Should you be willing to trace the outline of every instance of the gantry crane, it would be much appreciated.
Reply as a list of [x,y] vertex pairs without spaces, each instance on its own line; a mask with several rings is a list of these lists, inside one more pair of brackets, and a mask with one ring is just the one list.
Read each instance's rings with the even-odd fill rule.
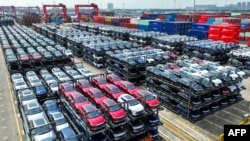
[[57,7],[61,7],[62,9],[64,22],[68,22],[69,18],[68,18],[66,5],[65,5],[61,3],[57,4],[59,5],[53,4],[47,4],[43,5],[43,9],[45,18],[45,22],[48,23],[49,21],[49,16],[47,12],[47,7],[55,7],[53,8]]
[[37,6],[29,6],[27,7],[16,7],[16,11],[18,11],[20,9],[25,11],[26,12],[31,13],[32,9],[36,9],[37,10],[39,15],[40,15],[40,8]]
[[81,21],[80,7],[93,7],[94,9],[94,16],[98,16],[98,14],[99,10],[98,5],[97,5],[93,3],[89,4],[79,4],[75,5],[75,9],[76,21],[79,21],[77,22]]
[[0,6],[0,11],[2,14],[3,16],[5,12],[3,11],[8,10],[12,10],[14,18],[15,16],[16,18],[16,10],[15,6]]

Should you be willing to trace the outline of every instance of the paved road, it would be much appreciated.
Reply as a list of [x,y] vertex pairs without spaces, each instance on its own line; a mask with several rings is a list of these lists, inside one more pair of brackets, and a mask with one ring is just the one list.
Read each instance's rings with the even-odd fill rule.
[[9,81],[9,77],[8,72],[5,65],[3,54],[2,50],[0,49],[0,81],[1,79],[0,84],[0,140],[3,141],[22,141],[23,139],[22,132],[21,134],[22,128],[22,127],[20,123],[20,119],[18,117],[18,110],[15,103],[15,97],[11,90],[10,84]]

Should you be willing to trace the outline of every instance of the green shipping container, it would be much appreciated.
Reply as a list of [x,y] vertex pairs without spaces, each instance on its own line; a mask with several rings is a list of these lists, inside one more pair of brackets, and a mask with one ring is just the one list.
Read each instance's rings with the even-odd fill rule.
[[245,37],[250,37],[250,32],[245,32]]
[[138,20],[137,23],[139,25],[144,25],[148,26],[149,24],[149,20]]
[[231,13],[231,16],[236,16],[241,15],[241,13]]

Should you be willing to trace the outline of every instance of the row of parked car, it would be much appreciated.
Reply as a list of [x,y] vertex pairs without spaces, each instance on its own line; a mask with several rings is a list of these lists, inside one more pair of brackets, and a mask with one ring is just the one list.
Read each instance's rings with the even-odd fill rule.
[[139,85],[145,81],[145,70],[146,66],[159,64],[160,63],[164,63],[168,61],[172,62],[177,59],[177,55],[173,53],[168,51],[164,51],[160,49],[157,49],[149,47],[143,47],[145,48],[139,47],[141,48],[134,48],[129,50],[127,49],[122,50],[110,51],[106,52],[106,61],[107,71],[110,72],[114,72],[118,74],[123,77],[123,78]]
[[221,41],[205,40],[200,40],[202,41],[197,41],[185,42],[184,46],[182,47],[184,48],[183,50],[186,55],[197,57],[208,60],[213,61],[220,61],[221,63],[225,63],[227,62],[229,58],[228,53],[232,50],[239,48],[239,44],[233,43],[225,43]]
[[240,49],[230,51],[228,54],[230,58],[229,61],[232,65],[240,68],[247,69],[249,70],[250,68],[250,49],[248,48],[238,48]]
[[240,91],[245,89],[242,80],[248,77],[249,73],[240,70],[234,67],[228,66],[222,66],[218,63],[207,61],[202,60],[195,57],[191,59],[179,60],[175,63],[171,63],[161,64],[155,66],[151,66],[146,68],[146,74],[147,78],[146,84],[148,89],[158,94],[161,100],[162,104],[178,113],[182,113],[192,121],[200,120],[202,116],[205,116],[214,111],[219,110],[220,107],[225,107],[238,101],[242,100],[242,95],[241,97]]
[[[159,109],[159,102],[156,97],[147,91],[139,90],[131,83],[127,81],[122,81],[117,75],[111,74],[105,78],[101,75],[92,77],[90,82],[86,79],[80,79],[76,81],[75,86],[70,83],[63,83],[59,85],[59,90],[63,100],[67,107],[69,112],[77,119],[79,124],[83,126],[85,131],[89,134],[93,134],[101,132],[109,127],[111,128],[112,137],[116,140],[121,140],[128,137],[126,137],[126,133],[132,137],[140,135],[148,130],[152,133],[155,138],[158,138],[158,135],[154,134],[158,130],[154,128],[159,125],[159,119],[158,115],[153,111]],[[96,118],[100,119],[98,123],[90,122],[94,120],[84,116],[89,112],[93,111],[93,105],[96,106],[95,111],[99,108],[103,114],[99,111]],[[90,102],[81,102],[82,106],[78,101],[80,99],[89,99]],[[145,107],[149,111],[150,115],[145,115]],[[82,107],[85,113],[79,112]],[[71,102],[80,104],[75,105]],[[133,91],[133,95],[131,95],[131,91]],[[153,128],[148,129],[149,126]],[[90,107],[89,103],[92,104]],[[121,87],[117,87],[117,85]],[[125,94],[129,92],[129,94]]]

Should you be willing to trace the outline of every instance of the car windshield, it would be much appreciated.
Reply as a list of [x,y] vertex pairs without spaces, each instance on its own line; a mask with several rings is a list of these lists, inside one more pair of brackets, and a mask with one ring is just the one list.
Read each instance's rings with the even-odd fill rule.
[[112,112],[117,111],[121,109],[121,107],[117,104],[118,105],[114,105],[110,107],[109,106],[109,111]]
[[51,131],[51,127],[48,125],[43,125],[34,129],[33,130],[32,132],[34,132],[34,135],[39,135],[44,134]]
[[28,95],[21,97],[23,101],[35,99],[36,98],[34,94],[29,94],[31,95]]
[[112,80],[114,81],[118,81],[122,79],[119,77],[113,77]]
[[118,88],[114,88],[111,90],[113,94],[116,94],[122,91]]
[[156,98],[152,95],[148,95],[144,98],[148,101],[148,100],[152,100]]
[[51,110],[57,110],[58,109],[56,104],[51,104],[47,106],[46,110],[50,111]]
[[209,82],[209,80],[207,79],[202,79],[202,83],[204,84],[208,84]]
[[130,90],[137,88],[132,84],[128,84],[130,85],[127,85],[127,88]]
[[36,86],[36,89],[41,90],[41,89],[45,89],[46,88],[42,85],[38,86]]
[[78,97],[74,99],[76,103],[80,103],[86,101],[86,98],[82,96],[80,97]]
[[106,80],[102,79],[97,82],[100,84],[106,84],[107,83]]
[[135,100],[132,100],[128,101],[129,106],[134,106],[140,103],[138,101],[134,99]]
[[32,115],[37,114],[42,112],[42,111],[41,107],[36,107],[31,109],[30,108],[27,112],[27,115]]
[[104,93],[100,92],[97,93],[93,95],[95,95],[95,98],[100,98],[105,96]]
[[17,81],[16,86],[20,86],[25,85],[25,82],[18,82]]
[[58,83],[54,83],[50,84],[51,89],[52,88],[54,88],[58,87]]
[[65,87],[65,91],[67,92],[75,90],[76,89],[72,86],[67,86],[69,87]]
[[64,118],[60,118],[62,119],[58,119],[54,122],[56,122],[56,125],[61,125],[67,122],[68,121]]
[[88,118],[94,118],[99,116],[100,114],[101,113],[97,110],[93,111],[92,111],[88,113],[87,114]]

